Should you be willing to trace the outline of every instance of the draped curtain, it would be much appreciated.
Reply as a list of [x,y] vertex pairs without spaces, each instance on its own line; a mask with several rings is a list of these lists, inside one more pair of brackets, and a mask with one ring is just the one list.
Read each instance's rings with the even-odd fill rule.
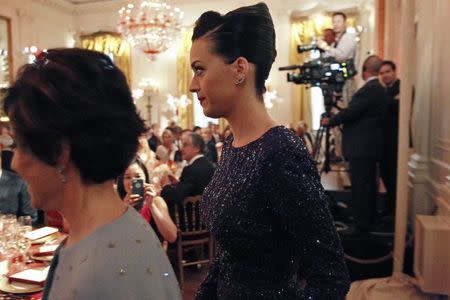
[[[314,38],[321,38],[323,34],[323,30],[327,28],[332,28],[332,23],[331,16],[323,16],[319,17],[311,16],[312,17],[298,18],[291,18],[290,35],[289,64],[292,65],[303,65],[309,58],[310,52],[305,52],[300,55],[297,51],[297,46],[310,44]],[[312,124],[310,92],[305,85],[292,84],[292,95],[293,123],[294,127],[302,120],[306,122],[310,128]],[[349,26],[355,26],[356,21],[354,16],[348,17],[346,24]]]
[[98,51],[106,54],[112,56],[114,63],[125,75],[127,79],[128,84],[131,85],[131,47],[129,43],[122,39],[120,34],[112,32],[98,32],[88,35],[84,35],[80,37],[81,41],[81,47],[86,49]]
[[[189,57],[191,45],[191,40],[193,29],[189,28],[182,32],[181,42],[178,50],[176,67],[177,69],[177,88],[178,98],[182,95],[186,95],[190,99],[193,97],[189,90],[189,86],[193,75],[190,64],[190,57]],[[192,129],[194,125],[194,117],[193,102],[185,108],[179,108],[177,113],[179,121],[179,126],[185,128]]]

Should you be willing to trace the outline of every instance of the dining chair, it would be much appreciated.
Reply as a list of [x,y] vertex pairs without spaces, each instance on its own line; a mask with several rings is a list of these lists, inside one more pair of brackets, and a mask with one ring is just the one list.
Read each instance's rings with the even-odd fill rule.
[[[196,196],[186,197],[181,204],[175,206],[175,220],[178,230],[178,234],[176,244],[176,249],[180,288],[183,289],[184,285],[184,268],[188,266],[197,265],[209,264],[212,260],[214,253],[214,245],[212,237],[209,231],[201,220],[199,205],[202,198],[201,194]],[[190,257],[185,254],[189,251],[193,252],[196,254]],[[207,246],[207,252],[205,256],[205,249]]]

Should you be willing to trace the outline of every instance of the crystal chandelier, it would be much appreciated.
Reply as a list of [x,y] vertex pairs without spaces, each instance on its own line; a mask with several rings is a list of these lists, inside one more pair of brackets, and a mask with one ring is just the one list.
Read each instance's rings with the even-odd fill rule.
[[138,8],[130,3],[126,7],[122,7],[119,11],[120,18],[118,24],[118,30],[124,38],[128,40],[132,46],[140,49],[151,60],[156,60],[156,55],[167,50],[176,39],[180,33],[182,20],[184,14],[179,8],[173,8],[166,3],[159,0],[153,0],[149,1],[143,0]]

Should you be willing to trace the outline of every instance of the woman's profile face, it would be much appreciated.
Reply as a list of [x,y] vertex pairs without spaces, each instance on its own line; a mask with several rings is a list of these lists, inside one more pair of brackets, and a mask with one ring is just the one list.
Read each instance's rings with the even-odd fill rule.
[[18,142],[18,138],[13,135],[16,145],[11,165],[12,169],[16,171],[22,179],[24,179],[27,183],[27,189],[30,195],[32,207],[43,210],[58,209],[58,205],[64,200],[63,189],[63,183],[61,183],[58,172],[55,166],[49,165],[36,157],[28,148],[23,146],[21,142]]
[[229,112],[233,109],[233,94],[235,90],[235,81],[232,64],[226,64],[223,58],[213,53],[212,49],[213,43],[209,38],[199,38],[193,42],[190,53],[191,66],[194,73],[190,86],[190,91],[196,93],[202,107],[205,115],[212,118],[227,117]]
[[137,163],[132,163],[127,169],[124,174],[123,179],[123,185],[126,192],[126,193],[130,193],[131,189],[132,179],[135,178],[140,178],[144,180],[145,182],[145,176],[144,172]]

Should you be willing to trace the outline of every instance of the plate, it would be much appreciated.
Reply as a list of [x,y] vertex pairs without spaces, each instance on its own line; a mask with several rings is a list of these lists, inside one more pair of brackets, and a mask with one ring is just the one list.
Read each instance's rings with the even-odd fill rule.
[[31,244],[38,244],[53,243],[58,241],[58,240],[62,241],[66,236],[67,238],[67,234],[59,232],[57,232],[55,233],[41,238],[31,241]]
[[37,292],[43,290],[43,286],[39,285],[25,283],[19,282],[8,282],[8,278],[2,276],[0,280],[0,290],[9,293],[32,293]]
[[47,256],[36,256],[29,254],[29,257],[34,260],[39,261],[52,261],[53,257],[53,255]]

